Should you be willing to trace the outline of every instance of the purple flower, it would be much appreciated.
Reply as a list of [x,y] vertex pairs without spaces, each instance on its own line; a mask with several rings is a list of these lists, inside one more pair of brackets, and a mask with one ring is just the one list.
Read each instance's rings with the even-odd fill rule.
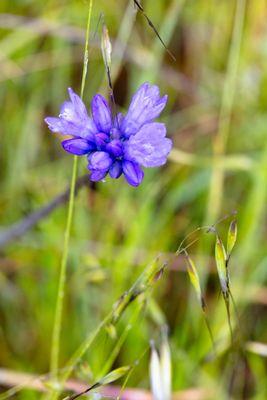
[[48,116],[45,121],[52,132],[59,132],[64,135],[68,135],[73,138],[62,141],[62,145],[65,151],[79,156],[86,155],[88,160],[88,168],[91,173],[90,178],[93,182],[103,180],[108,173],[112,179],[117,179],[123,174],[129,184],[136,187],[142,182],[144,174],[142,167],[156,167],[165,164],[169,153],[172,147],[172,141],[166,137],[166,126],[162,123],[154,122],[166,105],[167,95],[161,97],[157,86],[153,86],[148,83],[143,83],[133,97],[126,115],[118,114],[113,116],[110,108],[105,98],[98,94],[93,97],[91,105],[92,117],[89,117],[85,106],[80,97],[69,88],[70,101],[63,102],[58,118]]

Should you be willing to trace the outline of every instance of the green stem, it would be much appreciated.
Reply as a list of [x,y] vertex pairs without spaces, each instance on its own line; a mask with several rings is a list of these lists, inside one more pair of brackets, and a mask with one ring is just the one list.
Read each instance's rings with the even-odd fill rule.
[[65,295],[66,269],[69,250],[69,245],[70,231],[72,223],[74,207],[74,202],[75,186],[77,174],[77,169],[78,163],[77,156],[74,156],[72,174],[70,192],[69,202],[68,209],[67,222],[64,236],[64,240],[62,257],[61,261],[59,283],[57,295],[56,307],[52,340],[52,344],[50,366],[50,370],[53,377],[57,378],[58,363],[59,359],[60,343],[60,337],[62,321],[62,317],[63,303]]
[[229,328],[230,333],[231,341],[232,348],[234,348],[234,339],[232,326],[231,319],[230,307],[229,298],[224,295],[223,296],[226,308],[227,316],[227,320]]
[[214,338],[209,321],[205,311],[203,311],[204,316],[204,320],[209,334],[212,345],[213,350],[214,354],[215,358],[217,354],[216,346]]
[[121,400],[122,398],[123,393],[126,387],[130,377],[134,370],[139,364],[141,360],[146,354],[149,351],[150,347],[151,346],[148,346],[141,355],[138,359],[136,359],[126,376],[124,381],[120,389],[120,393],[119,394],[116,398],[115,400]]
[[[75,188],[78,166],[78,157],[74,155],[73,163],[71,183],[66,226],[64,236],[63,250],[61,259],[59,283],[56,303],[56,307],[52,340],[50,367],[52,377],[57,381],[58,375],[59,356],[60,348],[60,338],[62,323],[62,315],[65,293],[66,273],[69,250],[70,233],[72,224],[74,208]],[[83,96],[84,90],[88,66],[88,56],[89,38],[91,17],[92,15],[93,0],[89,1],[88,11],[86,35],[82,78],[81,89],[81,99]]]

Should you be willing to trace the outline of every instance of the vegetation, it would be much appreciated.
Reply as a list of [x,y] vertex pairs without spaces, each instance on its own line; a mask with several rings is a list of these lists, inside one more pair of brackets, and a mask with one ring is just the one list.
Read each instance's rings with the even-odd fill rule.
[[[143,81],[155,82],[170,99],[160,121],[165,122],[174,147],[165,166],[157,169],[147,169],[143,183],[137,188],[129,187],[122,178],[94,184],[83,177],[87,172],[85,159],[78,159],[78,185],[74,202],[74,214],[71,224],[60,340],[59,371],[49,376],[53,327],[68,208],[68,189],[72,174],[72,157],[63,151],[57,136],[48,131],[43,118],[58,113],[59,106],[67,97],[67,87],[80,91],[83,71],[89,1],[2,0],[0,6],[0,49],[1,147],[0,316],[0,399],[11,398],[23,400],[61,398],[73,392],[81,392],[94,385],[107,397],[118,398],[121,386],[126,390],[121,399],[137,399],[137,393],[145,400],[149,389],[150,340],[160,347],[163,326],[167,325],[172,363],[172,389],[176,399],[244,399],[263,400],[267,398],[266,371],[267,340],[266,319],[267,290],[266,217],[267,191],[267,73],[266,28],[267,6],[265,1],[227,0],[143,0],[142,5],[175,59],[166,50],[142,13],[131,0],[94,1],[90,23],[89,58],[83,98],[88,107],[94,93],[110,94],[101,49],[102,22],[104,18],[112,44],[111,74],[116,102],[121,111],[126,110],[132,95]],[[59,386],[71,377],[64,389]],[[32,215],[39,210],[45,215]],[[153,346],[152,356],[158,360]]]

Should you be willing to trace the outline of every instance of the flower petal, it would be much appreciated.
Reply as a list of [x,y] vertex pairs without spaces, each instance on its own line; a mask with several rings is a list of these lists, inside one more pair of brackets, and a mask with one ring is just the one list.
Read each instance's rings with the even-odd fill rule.
[[[75,110],[71,101],[66,101],[61,105],[59,117],[64,120],[70,122],[74,122],[77,118],[77,116]],[[79,124],[79,119],[78,122]]]
[[73,88],[68,88],[69,95],[74,109],[76,114],[80,119],[81,120],[85,120],[88,118],[88,114],[85,106],[82,100],[72,89]]
[[95,147],[94,143],[88,141],[83,139],[75,139],[77,138],[73,139],[66,140],[61,143],[64,150],[72,154],[79,155],[77,156],[84,155],[95,149]]
[[90,140],[93,140],[94,134],[98,131],[92,119],[88,115],[84,104],[78,95],[74,93],[70,87],[69,89],[69,93],[71,101],[67,101],[62,104],[60,111],[59,118],[49,117],[44,120],[48,125],[49,129],[53,132],[58,132],[65,135],[71,135],[75,137],[79,137]]
[[165,164],[168,155],[171,150],[172,146],[172,141],[166,137],[166,126],[162,123],[154,123],[145,124],[135,135],[130,136],[129,140],[125,144],[125,157],[130,160],[132,160],[145,167],[156,167]]
[[124,115],[121,113],[117,113],[119,114],[116,114],[114,121],[115,130],[116,129],[120,129],[120,128],[122,124],[124,119]]
[[122,165],[120,161],[115,161],[112,165],[109,170],[109,175],[110,173],[111,178],[116,179],[120,177],[122,173]]
[[[48,127],[53,133],[60,132],[63,130],[64,126],[64,122],[62,119],[55,117],[46,117],[44,120]],[[70,133],[66,133],[64,134],[68,134]]]
[[112,127],[112,116],[110,108],[105,98],[99,94],[98,94],[93,97],[91,105],[92,113],[94,122],[100,132],[109,133]]
[[91,170],[108,170],[111,165],[112,165],[113,161],[109,154],[105,152],[101,151],[98,151],[93,153],[88,157],[89,163],[88,168]]
[[167,95],[160,97],[159,89],[156,85],[152,86],[148,83],[143,83],[133,97],[127,113],[121,123],[121,129],[126,137],[136,133],[143,125],[149,123],[154,119],[158,117],[166,105],[167,101]]
[[109,140],[109,136],[107,134],[103,133],[97,133],[95,136],[95,142],[98,148],[98,150],[100,150],[104,149],[106,145]]
[[81,137],[81,128],[76,126],[76,125],[61,118],[52,117],[48,117],[44,119],[47,124],[49,129],[54,133],[60,133],[64,135],[69,135],[77,137]]
[[92,140],[94,135],[97,131],[96,127],[93,120],[89,117],[85,106],[81,98],[70,88],[68,90],[71,102],[66,102],[62,105],[60,114],[59,116],[69,122],[72,122],[80,131],[79,136],[83,138],[90,139]]
[[116,139],[114,140],[113,140],[106,145],[106,151],[108,151],[111,155],[115,157],[119,157],[122,156],[123,152],[123,146],[121,141]]
[[122,164],[123,172],[124,175],[126,179],[129,184],[136,187],[139,186],[143,179],[144,175],[144,173],[139,165],[134,162],[128,161],[129,160],[124,160]]
[[90,176],[90,180],[93,181],[100,181],[104,179],[107,174],[108,171],[106,170],[94,170],[96,171],[92,171]]

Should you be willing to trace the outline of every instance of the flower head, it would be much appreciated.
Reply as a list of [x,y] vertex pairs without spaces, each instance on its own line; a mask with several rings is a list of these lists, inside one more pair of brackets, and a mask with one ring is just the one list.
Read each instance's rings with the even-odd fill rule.
[[133,97],[126,115],[118,114],[113,116],[110,108],[105,98],[98,94],[93,97],[91,104],[92,117],[89,117],[85,106],[80,97],[69,88],[70,101],[64,102],[61,107],[59,117],[47,117],[45,121],[52,132],[58,132],[72,137],[63,141],[62,145],[65,151],[78,156],[86,155],[88,160],[88,168],[91,173],[90,178],[93,181],[103,180],[108,173],[112,179],[117,179],[123,174],[129,184],[136,187],[142,182],[144,175],[142,167],[157,167],[165,163],[172,146],[172,141],[166,137],[166,126],[162,123],[154,122],[166,105],[167,95],[161,97],[157,86],[153,86],[148,83],[143,83]]

